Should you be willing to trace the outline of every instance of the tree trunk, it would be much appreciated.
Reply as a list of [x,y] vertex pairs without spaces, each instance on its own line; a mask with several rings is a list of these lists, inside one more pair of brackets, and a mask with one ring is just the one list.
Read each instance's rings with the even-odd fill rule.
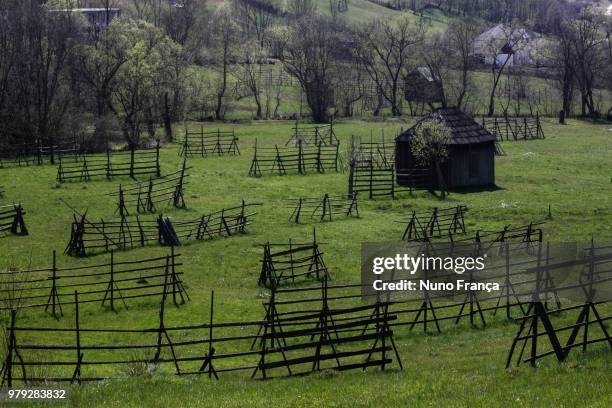
[[260,98],[257,92],[257,90],[255,90],[254,95],[254,100],[256,104],[256,119],[258,120],[262,119],[263,115],[262,110],[262,104],[260,100]]
[[446,197],[446,187],[441,167],[440,161],[436,159],[435,162],[435,167],[438,180],[438,186],[440,190],[441,194],[441,199],[445,199]]
[[218,120],[222,120],[224,116],[222,112],[223,104],[223,98],[225,95],[227,88],[228,64],[227,48],[224,52],[223,63],[223,73],[222,86],[220,90],[217,95],[217,103],[215,111],[215,118]]
[[172,121],[170,105],[168,95],[167,91],[164,95],[164,112],[163,119],[164,123],[165,137],[167,141],[173,141]]
[[493,116],[495,112],[495,98],[496,90],[498,86],[501,76],[505,67],[510,59],[510,54],[506,59],[499,69],[496,69],[497,57],[493,58],[493,62],[491,70],[494,80],[492,89],[490,95],[489,99],[488,114],[489,118]]

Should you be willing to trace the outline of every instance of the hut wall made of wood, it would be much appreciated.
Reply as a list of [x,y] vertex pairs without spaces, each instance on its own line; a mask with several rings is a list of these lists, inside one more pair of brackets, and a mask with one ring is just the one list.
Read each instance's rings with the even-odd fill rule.
[[449,188],[478,187],[491,186],[495,184],[495,176],[494,163],[495,153],[494,142],[471,145],[455,145],[449,146],[449,158],[446,164],[445,175]]
[[[447,188],[485,187],[495,185],[495,168],[494,164],[495,150],[493,141],[471,145],[448,145],[448,158],[442,166],[442,170]],[[400,186],[416,188],[438,188],[437,176],[434,169],[428,169],[425,183],[422,177],[412,178],[406,174],[422,171],[422,167],[415,159],[412,154],[409,141],[398,141],[396,145],[396,163],[397,181]]]

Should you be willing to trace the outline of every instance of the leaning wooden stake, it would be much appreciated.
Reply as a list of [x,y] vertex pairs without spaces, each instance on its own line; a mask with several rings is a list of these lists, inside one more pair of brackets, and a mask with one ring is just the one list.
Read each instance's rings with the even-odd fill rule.
[[79,308],[78,293],[76,290],[74,293],[75,315],[75,321],[76,343],[76,349],[77,361],[75,369],[72,376],[71,383],[75,383],[76,382],[80,384],[81,380],[81,367],[84,355],[81,351],[80,323],[79,320]]
[[166,289],[168,284],[167,280],[169,276],[166,274],[165,278],[164,289],[162,295],[162,299],[160,303],[159,320],[159,325],[157,331],[158,335],[157,340],[157,346],[155,355],[152,361],[156,363],[160,360],[162,345],[162,336],[165,337],[171,352],[177,375],[181,374],[174,348],[174,346],[165,327],[164,318],[165,300],[166,302],[167,293]]
[[215,348],[213,347],[213,343],[214,307],[214,290],[211,290],[210,318],[209,323],[209,331],[208,352],[204,359],[203,363],[198,372],[204,372],[204,370],[208,369],[207,372],[210,379],[214,375],[215,379],[219,380],[216,370],[213,365],[213,356],[215,352]]

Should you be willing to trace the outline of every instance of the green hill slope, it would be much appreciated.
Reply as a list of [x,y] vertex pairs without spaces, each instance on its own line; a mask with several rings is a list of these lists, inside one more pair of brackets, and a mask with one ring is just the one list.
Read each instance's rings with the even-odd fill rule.
[[[396,11],[372,2],[368,0],[349,0],[349,5],[348,10],[338,14],[343,18],[351,25],[360,25],[368,22],[374,19],[393,19],[403,15],[408,16],[415,21],[420,17],[410,11]],[[424,12],[424,16],[429,18],[431,23],[431,28],[435,30],[442,30],[447,26],[449,19],[444,12],[437,10],[428,11]],[[317,12],[322,15],[331,16],[329,0],[314,0],[317,4]]]

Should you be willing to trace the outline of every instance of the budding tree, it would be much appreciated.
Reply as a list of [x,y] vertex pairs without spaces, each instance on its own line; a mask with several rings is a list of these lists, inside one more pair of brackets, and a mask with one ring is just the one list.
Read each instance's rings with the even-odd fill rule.
[[447,143],[450,136],[448,127],[438,120],[431,119],[420,122],[416,127],[410,141],[410,145],[411,153],[419,164],[425,167],[434,169],[436,173],[438,186],[441,192],[441,198],[444,199],[446,194],[446,186],[442,170],[442,165],[446,162],[448,155]]

